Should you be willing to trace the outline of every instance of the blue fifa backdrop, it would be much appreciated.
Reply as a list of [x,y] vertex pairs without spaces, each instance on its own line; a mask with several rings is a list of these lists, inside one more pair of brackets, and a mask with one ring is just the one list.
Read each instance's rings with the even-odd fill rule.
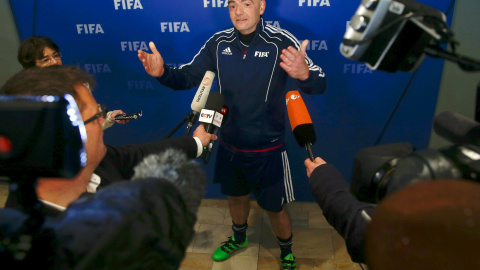
[[[190,62],[206,41],[216,32],[232,27],[228,11],[228,0],[184,0],[178,1],[156,0],[9,0],[21,41],[33,35],[49,36],[59,45],[63,54],[63,63],[67,65],[77,65],[95,77],[98,85],[93,94],[99,102],[104,103],[111,109],[121,109],[126,112],[143,111],[143,117],[124,125],[117,124],[105,131],[105,142],[114,145],[149,142],[162,139],[191,112],[190,106],[197,89],[174,91],[161,85],[146,73],[137,56],[138,49],[151,53],[148,43],[153,41],[167,64],[174,67]],[[266,0],[264,19],[267,23],[288,30],[300,40],[310,39],[307,55],[326,72],[329,85],[326,94],[315,96],[302,95],[313,121],[317,138],[313,148],[314,154],[333,164],[351,181],[354,158],[358,151],[370,146],[400,142],[409,142],[418,150],[427,149],[443,68],[443,59],[426,58],[416,71],[391,73],[370,70],[364,63],[351,61],[340,54],[339,47],[349,21],[360,4],[361,0]],[[312,201],[313,197],[309,194],[304,162],[308,156],[306,150],[298,145],[293,137],[287,117],[287,146],[297,201]],[[216,146],[212,157],[204,167],[210,179],[205,196],[209,198],[224,198],[212,178],[216,156]],[[453,14],[454,0],[420,0],[419,2],[444,12],[449,23]],[[184,124],[173,136],[182,136],[187,128]],[[297,90],[292,82],[284,91]],[[211,91],[217,91],[214,86]]]

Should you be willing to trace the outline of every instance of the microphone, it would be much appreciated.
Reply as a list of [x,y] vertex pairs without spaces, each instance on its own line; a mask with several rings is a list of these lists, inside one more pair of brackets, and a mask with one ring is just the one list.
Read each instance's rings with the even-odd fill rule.
[[[214,141],[210,141],[207,151],[204,154],[204,162],[207,163],[211,152],[213,147]],[[221,124],[225,123],[227,121],[228,113],[228,108],[225,106],[224,105],[220,112],[223,116],[223,120],[222,120]],[[217,135],[217,133],[218,129],[215,129],[213,134]]]
[[299,145],[306,148],[307,151],[311,160],[314,161],[314,156],[311,147],[314,142],[315,144],[316,138],[315,133],[311,118],[300,94],[297,90],[287,92],[286,99],[287,109],[290,123],[295,137]]
[[189,122],[187,128],[186,135],[188,135],[191,128],[196,122],[196,117],[201,111],[205,106],[215,75],[215,73],[207,70],[192,101],[191,106],[192,112],[189,118]]
[[434,119],[433,128],[436,134],[449,141],[455,144],[463,144],[467,143],[476,145],[480,147],[480,123],[469,119],[457,113],[452,112],[448,111],[443,111],[438,114]]
[[[224,96],[220,93],[214,92],[210,94],[210,95],[207,101],[204,109],[202,109],[199,118],[199,122],[203,123],[206,131],[208,133],[214,134],[215,130],[220,127],[223,121],[223,115],[221,112],[224,102]],[[209,150],[207,147],[204,147],[204,151],[203,156],[205,163],[206,161],[206,157]]]
[[135,166],[134,171],[135,172],[131,179],[134,180],[152,178],[167,180],[177,186],[179,191],[183,198],[188,209],[192,215],[195,215],[202,200],[207,182],[206,176],[205,175],[198,163],[188,159],[185,153],[177,149],[169,148],[163,152],[147,156],[144,160]]

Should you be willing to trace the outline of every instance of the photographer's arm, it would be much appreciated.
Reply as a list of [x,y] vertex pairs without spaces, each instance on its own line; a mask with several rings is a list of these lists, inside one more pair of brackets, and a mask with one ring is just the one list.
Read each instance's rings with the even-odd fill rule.
[[329,164],[317,157],[313,163],[309,158],[305,162],[310,179],[309,184],[311,193],[322,210],[323,214],[329,223],[345,240],[349,254],[354,262],[365,263],[365,259],[363,247],[365,238],[365,230],[369,221],[363,216],[367,213],[368,217],[375,207],[374,205],[358,201],[349,190],[349,186],[342,175],[333,165]]

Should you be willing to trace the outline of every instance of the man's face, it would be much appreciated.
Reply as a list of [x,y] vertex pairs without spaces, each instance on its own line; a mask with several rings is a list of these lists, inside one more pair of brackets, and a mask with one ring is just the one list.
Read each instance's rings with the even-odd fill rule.
[[245,35],[254,32],[258,23],[260,20],[260,16],[264,13],[266,4],[264,0],[229,0],[229,11],[231,20],[235,28],[241,33]]
[[[87,134],[87,145],[86,149],[87,155],[87,166],[93,166],[95,169],[103,158],[106,152],[106,148],[103,141],[103,134],[102,123],[106,120],[102,117],[86,124],[85,126]],[[84,121],[91,118],[99,112],[98,104],[94,98],[89,90],[83,85],[76,85],[75,88],[79,99],[83,101],[84,105],[80,113]]]

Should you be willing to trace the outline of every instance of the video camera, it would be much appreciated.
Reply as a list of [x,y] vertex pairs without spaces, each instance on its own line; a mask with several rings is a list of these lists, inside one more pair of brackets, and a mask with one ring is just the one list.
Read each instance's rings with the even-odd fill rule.
[[[415,70],[426,56],[439,57],[455,62],[465,71],[480,71],[480,62],[454,53],[456,42],[446,23],[446,17],[442,12],[412,0],[363,0],[351,19],[340,47],[340,51],[346,58],[366,63],[370,69],[390,72]],[[408,143],[402,143],[374,146],[360,150],[355,158],[351,191],[359,200],[372,203],[377,203],[391,193],[416,182],[434,179],[465,179],[480,181],[480,123],[451,112],[442,112],[435,117],[433,127],[436,133],[454,144],[454,145],[437,150],[414,151],[413,146]],[[452,51],[444,50],[439,44],[447,42],[450,46]]]
[[351,187],[351,191],[359,200],[372,203],[377,203],[390,194],[416,182],[438,179],[462,179],[480,182],[480,124],[459,114],[445,111],[438,114],[434,120],[433,128],[436,134],[454,144],[437,150],[430,150],[414,151],[411,145],[407,143],[390,144],[366,148],[359,151],[355,157],[354,176]]
[[41,177],[72,178],[86,165],[86,131],[75,100],[70,94],[63,97],[53,96],[0,96],[0,117],[2,121],[0,125],[0,177],[5,177],[9,182],[9,193],[15,197],[23,213],[17,213],[18,219],[13,223],[7,218],[14,212],[11,208],[2,210],[2,225],[0,231],[0,259],[7,265],[19,264],[33,266],[46,258],[37,258],[30,255],[32,249],[44,250],[38,254],[48,254],[53,242],[54,236],[47,232],[41,230],[45,218],[42,211],[42,204],[38,199],[35,188],[37,179]]

